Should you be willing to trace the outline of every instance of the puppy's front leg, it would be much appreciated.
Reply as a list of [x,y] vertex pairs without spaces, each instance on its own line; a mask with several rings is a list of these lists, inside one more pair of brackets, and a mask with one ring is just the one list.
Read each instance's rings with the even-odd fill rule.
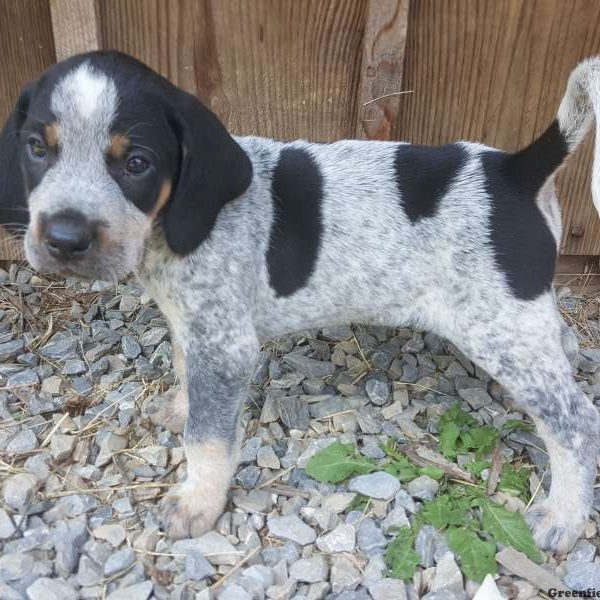
[[226,501],[228,489],[237,464],[241,434],[239,430],[239,419],[244,402],[247,397],[249,382],[258,351],[258,341],[249,327],[246,331],[241,330],[196,336],[183,348],[186,371],[186,390],[188,394],[188,416],[184,431],[184,446],[187,462],[187,479],[182,483],[177,485],[168,493],[163,504],[163,521],[168,535],[173,538],[195,537],[209,530],[222,512]]

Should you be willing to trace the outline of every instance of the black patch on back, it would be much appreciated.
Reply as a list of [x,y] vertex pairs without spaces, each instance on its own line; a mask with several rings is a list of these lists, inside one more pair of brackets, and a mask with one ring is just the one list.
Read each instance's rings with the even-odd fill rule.
[[272,185],[273,207],[274,211],[267,256],[267,263],[271,285],[278,296],[289,296],[306,285],[317,259],[322,231],[321,205],[323,190],[323,179],[317,165],[311,155],[303,149],[293,148],[283,148],[273,175]]
[[453,179],[466,161],[467,153],[462,147],[456,144],[450,144],[438,147],[406,144],[402,144],[397,147],[394,166],[396,182],[403,209],[412,223],[426,217],[431,217],[435,215],[439,202],[447,192]]
[[536,178],[530,179],[527,174],[515,160],[515,156],[501,152],[484,152],[481,157],[486,183],[486,190],[491,199],[491,239],[497,264],[506,277],[508,284],[516,297],[523,300],[531,300],[550,289],[555,270],[556,256],[556,242],[542,214],[536,205],[535,198],[540,187],[533,184]]

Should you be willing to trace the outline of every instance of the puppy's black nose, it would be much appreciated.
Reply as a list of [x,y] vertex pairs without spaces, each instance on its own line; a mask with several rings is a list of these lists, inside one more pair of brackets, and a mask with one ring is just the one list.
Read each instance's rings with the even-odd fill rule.
[[50,255],[61,260],[75,260],[83,257],[90,249],[94,235],[94,227],[81,213],[74,211],[65,211],[46,218],[43,224],[43,236],[45,245]]

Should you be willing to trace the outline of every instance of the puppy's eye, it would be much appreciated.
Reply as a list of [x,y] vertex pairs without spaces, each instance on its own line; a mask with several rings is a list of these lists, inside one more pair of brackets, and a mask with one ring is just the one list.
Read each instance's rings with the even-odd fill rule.
[[125,167],[127,172],[134,175],[139,175],[143,173],[148,169],[150,165],[148,161],[144,157],[138,156],[133,156],[128,159]]
[[44,142],[40,138],[34,137],[30,137],[27,142],[30,154],[35,159],[43,159],[46,155],[46,146]]

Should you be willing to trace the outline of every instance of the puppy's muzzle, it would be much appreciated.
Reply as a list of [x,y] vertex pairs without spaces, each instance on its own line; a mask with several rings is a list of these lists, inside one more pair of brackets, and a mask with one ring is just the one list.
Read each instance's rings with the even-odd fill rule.
[[62,262],[70,262],[79,260],[85,257],[90,251],[97,233],[97,227],[90,222],[84,215],[76,211],[70,210],[60,212],[41,219],[41,225],[40,236],[49,255]]

